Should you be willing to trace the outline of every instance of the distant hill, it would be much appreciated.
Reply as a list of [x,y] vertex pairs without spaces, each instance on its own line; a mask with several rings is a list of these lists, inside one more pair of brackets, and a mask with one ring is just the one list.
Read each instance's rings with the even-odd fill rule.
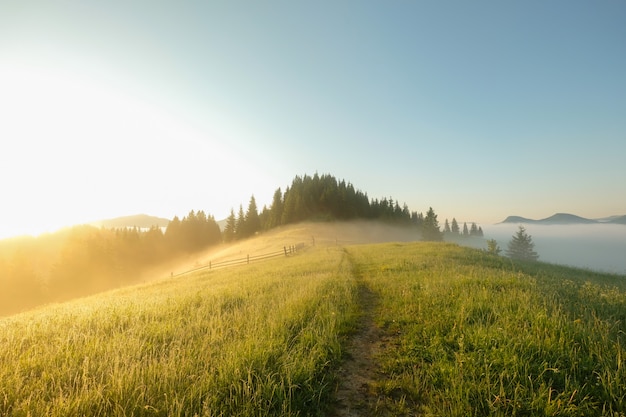
[[572,214],[564,213],[557,213],[547,218],[538,220],[525,218],[520,216],[510,216],[505,219],[502,223],[519,223],[536,224],[555,225],[578,224],[590,224],[599,223],[598,221],[577,216]]
[[539,220],[539,224],[588,224],[597,223],[597,221],[566,213],[558,213],[545,219]]
[[152,216],[144,214],[125,216],[97,221],[90,224],[95,226],[109,228],[131,228],[135,227],[140,228],[149,228],[153,226],[162,227],[166,227],[170,221],[169,219]]
[[626,226],[626,215],[621,215],[623,216],[616,216],[609,221],[608,222],[608,223],[615,224],[625,224]]
[[505,220],[500,223],[535,223],[538,221],[531,219],[526,218],[519,216],[508,216]]

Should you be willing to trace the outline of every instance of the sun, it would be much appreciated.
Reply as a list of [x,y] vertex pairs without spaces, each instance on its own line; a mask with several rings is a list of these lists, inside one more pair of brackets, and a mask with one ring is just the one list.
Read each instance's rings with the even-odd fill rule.
[[[210,204],[220,198],[230,198],[229,207],[246,200],[232,197],[228,184],[235,180],[241,182],[243,187],[263,176],[253,166],[203,127],[198,127],[159,102],[151,101],[123,83],[91,78],[80,73],[42,67],[10,65],[1,65],[0,70],[0,139],[0,177],[2,181],[0,216],[0,238],[20,234],[38,234],[71,225],[124,215],[148,213],[164,216],[183,215],[189,210],[202,208],[211,213],[215,207]],[[243,194],[247,196],[258,191],[250,185]],[[237,172],[227,183],[223,174],[229,172]],[[202,201],[203,205],[193,202],[185,204],[186,200]]]
[[0,112],[3,121],[0,125],[0,176],[2,180],[3,203],[1,208],[0,237],[22,234],[38,234],[81,221],[74,209],[81,207],[79,188],[89,188],[88,180],[93,172],[85,155],[90,152],[97,152],[100,143],[106,143],[106,129],[102,129],[102,124],[113,108],[119,107],[114,94],[77,76],[45,68],[3,65],[0,71]]

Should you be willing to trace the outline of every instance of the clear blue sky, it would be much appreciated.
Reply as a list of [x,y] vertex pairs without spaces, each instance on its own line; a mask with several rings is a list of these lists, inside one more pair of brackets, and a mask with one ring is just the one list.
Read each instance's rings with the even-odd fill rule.
[[493,224],[512,214],[539,219],[561,211],[595,218],[626,213],[626,3],[619,1],[423,1],[265,2],[75,1],[53,2],[43,1],[3,1],[0,5],[0,171],[3,193],[0,208],[0,235],[136,213],[173,217],[198,208],[222,218],[255,195],[259,206],[270,203],[275,188],[288,186],[295,175],[328,173],[349,181],[372,197],[391,196],[418,212],[433,207],[439,218]]

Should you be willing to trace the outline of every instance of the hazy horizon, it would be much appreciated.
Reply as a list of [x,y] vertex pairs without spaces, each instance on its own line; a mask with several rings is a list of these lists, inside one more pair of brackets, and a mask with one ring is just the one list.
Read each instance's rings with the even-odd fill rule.
[[[107,218],[93,219],[83,222],[70,223],[58,226],[47,228],[44,230],[34,229],[12,234],[12,231],[0,230],[0,240],[15,237],[21,237],[25,236],[34,237],[48,233],[53,233],[65,228],[87,224],[99,226],[104,221],[120,219],[125,217],[146,216],[170,220],[174,217],[167,217],[145,213],[134,213],[136,214],[124,215]],[[499,225],[503,229],[508,229],[514,226],[515,230],[520,224],[528,228],[528,224],[523,222],[510,222],[504,223],[505,218],[499,221],[492,223],[481,223],[454,217],[457,221],[460,227],[465,223],[469,226],[474,223],[486,230],[498,230]],[[561,227],[576,229],[579,226],[587,226],[583,224],[568,224],[562,225],[540,224],[538,225],[529,223],[534,226],[543,226],[553,230],[557,230]],[[605,225],[602,221],[608,218],[619,217],[624,215],[617,214],[612,216],[594,217],[587,219],[599,221],[598,225]],[[606,225],[618,227],[616,230],[620,231],[619,226],[623,226],[624,236],[626,240],[626,225],[610,223],[606,223]],[[438,219],[442,232],[445,220],[452,221],[452,218],[442,218],[438,214]],[[195,209],[191,209],[184,213],[174,215],[180,218],[184,217],[189,211]],[[226,220],[227,216],[223,217],[214,219],[219,222]],[[530,220],[540,220],[551,216],[544,217]],[[574,213],[566,213],[571,214],[577,215]]]
[[[612,273],[626,276],[626,225],[610,223],[582,224],[567,224],[498,223],[480,225],[484,233],[483,239],[459,237],[455,239],[448,236],[443,240],[481,249],[486,249],[486,240],[495,239],[502,250],[501,256],[506,256],[507,246],[520,225],[524,227],[532,239],[541,262],[570,266],[595,271]],[[411,241],[419,238],[411,228],[401,227],[378,220],[372,221],[354,219],[350,221],[330,222],[301,222],[303,226],[314,227],[318,233],[329,235],[335,240],[341,241],[345,244],[376,243],[383,241]],[[269,231],[263,236],[269,236],[273,233]],[[308,231],[306,237],[315,232]],[[459,223],[462,229],[464,221]],[[0,235],[0,240],[6,238]]]
[[517,231],[519,226],[523,225],[535,245],[535,250],[539,255],[539,261],[584,268],[602,272],[608,272],[626,275],[626,225],[618,224],[591,224],[557,225],[525,224],[508,223],[504,224],[488,225],[483,226],[483,230],[485,239],[496,239],[504,255],[509,241]]

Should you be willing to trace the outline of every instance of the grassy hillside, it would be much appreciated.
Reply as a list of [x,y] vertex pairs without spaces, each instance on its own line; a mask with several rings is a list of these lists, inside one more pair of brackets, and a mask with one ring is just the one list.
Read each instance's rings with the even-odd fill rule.
[[[625,415],[626,375],[623,365],[626,321],[626,285],[621,277],[541,264],[517,264],[457,245],[414,242],[359,245],[362,229],[316,229],[311,225],[300,225],[206,255],[213,258],[267,248],[289,237],[294,240],[316,239],[316,245],[294,256],[220,270],[205,270],[0,319],[0,415],[172,416],[363,415]],[[351,342],[372,327],[364,341],[376,347],[364,359],[371,362],[372,371],[358,403],[348,404],[338,388],[350,376],[348,363],[369,347]]]
[[378,356],[382,377],[373,384],[378,411],[387,410],[392,415],[412,414],[465,416],[472,415],[570,415],[575,416],[626,415],[626,370],[624,366],[626,334],[626,277],[596,274],[581,270],[538,263],[518,264],[477,251],[444,244],[420,244],[349,247],[348,252],[357,270],[357,279],[380,298],[375,320],[389,340]]
[[340,334],[355,314],[354,283],[338,249],[218,271],[200,273],[178,280],[165,280],[143,287],[123,290],[0,320],[0,415],[98,415],[102,416],[253,415],[293,415],[322,407],[332,386],[332,377],[327,372],[341,356]]
[[285,246],[295,245],[302,243],[309,247],[314,245],[319,246],[340,246],[397,241],[406,242],[415,240],[417,236],[415,231],[410,228],[392,225],[377,221],[355,220],[342,222],[304,222],[297,224],[277,227],[252,238],[240,240],[234,243],[227,243],[215,246],[203,251],[155,268],[152,275],[159,278],[169,276],[171,272],[176,275],[199,267],[206,266],[211,262],[216,263],[244,257],[248,255],[257,256],[280,250]]

